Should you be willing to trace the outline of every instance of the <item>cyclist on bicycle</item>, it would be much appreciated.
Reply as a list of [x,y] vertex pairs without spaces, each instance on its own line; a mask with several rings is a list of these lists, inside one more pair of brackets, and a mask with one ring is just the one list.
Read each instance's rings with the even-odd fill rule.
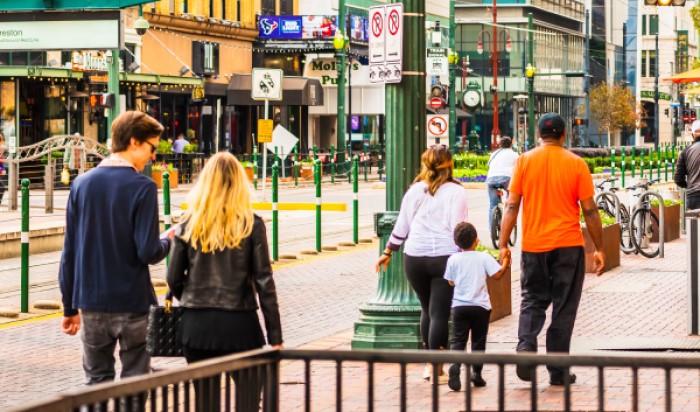
[[691,128],[694,140],[692,144],[683,150],[679,156],[674,176],[674,180],[679,187],[683,188],[687,188],[686,195],[686,210],[700,209],[700,145],[696,144],[700,141],[700,120],[696,120],[692,124]]
[[489,221],[489,229],[491,226],[491,217],[493,210],[499,202],[498,188],[508,189],[513,170],[518,157],[518,153],[512,150],[512,138],[508,136],[502,136],[499,142],[500,148],[492,153],[488,162],[488,172],[486,181],[488,194],[490,202],[488,217]]

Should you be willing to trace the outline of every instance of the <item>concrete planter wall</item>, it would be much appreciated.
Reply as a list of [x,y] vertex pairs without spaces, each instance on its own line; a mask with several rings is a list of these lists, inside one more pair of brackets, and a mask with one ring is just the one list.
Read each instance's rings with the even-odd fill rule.
[[[680,238],[680,204],[673,205],[664,207],[664,241],[667,242]],[[654,225],[654,232],[651,242],[659,242],[659,229],[657,225]],[[652,206],[652,210],[660,219],[658,206]]]
[[[603,249],[605,256],[605,263],[604,270],[607,271],[620,265],[620,226],[616,222],[615,224],[603,227]],[[586,257],[586,273],[594,273],[593,260],[593,256],[595,249],[593,241],[585,225],[582,225],[582,229],[584,240],[584,245]]]
[[487,277],[487,286],[490,296],[492,309],[489,322],[493,322],[511,314],[512,312],[512,304],[511,287],[512,280],[510,267],[508,268],[501,279],[497,280]]

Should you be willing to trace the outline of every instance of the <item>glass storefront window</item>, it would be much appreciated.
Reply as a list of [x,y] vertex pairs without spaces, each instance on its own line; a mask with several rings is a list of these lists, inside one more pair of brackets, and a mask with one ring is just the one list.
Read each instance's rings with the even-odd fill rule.
[[[0,81],[0,131],[4,138],[4,146],[8,148],[12,140],[16,138],[15,108],[16,98],[15,91],[15,81]],[[16,141],[14,141],[14,145],[18,145]],[[5,150],[5,148],[0,148],[0,150]]]

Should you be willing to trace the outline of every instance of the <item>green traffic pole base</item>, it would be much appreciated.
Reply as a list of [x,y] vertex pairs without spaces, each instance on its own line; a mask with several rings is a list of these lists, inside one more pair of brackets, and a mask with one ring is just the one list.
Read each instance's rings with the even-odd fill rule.
[[367,303],[360,307],[360,318],[354,325],[354,331],[351,345],[351,349],[422,349],[423,345],[420,336],[420,306],[386,305]]

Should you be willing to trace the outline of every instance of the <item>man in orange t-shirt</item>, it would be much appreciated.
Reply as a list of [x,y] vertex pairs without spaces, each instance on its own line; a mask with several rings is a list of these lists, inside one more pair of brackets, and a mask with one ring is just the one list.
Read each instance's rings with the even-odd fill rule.
[[[499,242],[501,258],[510,257],[511,252],[508,246],[508,239],[517,220],[521,199],[523,204],[523,219],[521,291],[522,298],[519,322],[517,351],[536,352],[538,347],[537,338],[545,323],[547,307],[553,305],[551,324],[547,331],[546,352],[568,353],[585,274],[585,260],[584,243],[579,221],[581,209],[596,249],[594,256],[595,273],[600,276],[603,272],[605,258],[602,249],[602,227],[598,210],[593,198],[594,190],[592,179],[586,163],[579,157],[563,147],[566,137],[564,120],[557,113],[546,113],[538,121],[538,133],[542,143],[540,147],[527,152],[518,158],[509,189],[510,193],[505,209]],[[548,367],[551,385],[557,385],[576,382],[575,374],[566,375],[563,368]],[[517,366],[516,371],[519,378],[526,381],[532,380],[532,368]]]

